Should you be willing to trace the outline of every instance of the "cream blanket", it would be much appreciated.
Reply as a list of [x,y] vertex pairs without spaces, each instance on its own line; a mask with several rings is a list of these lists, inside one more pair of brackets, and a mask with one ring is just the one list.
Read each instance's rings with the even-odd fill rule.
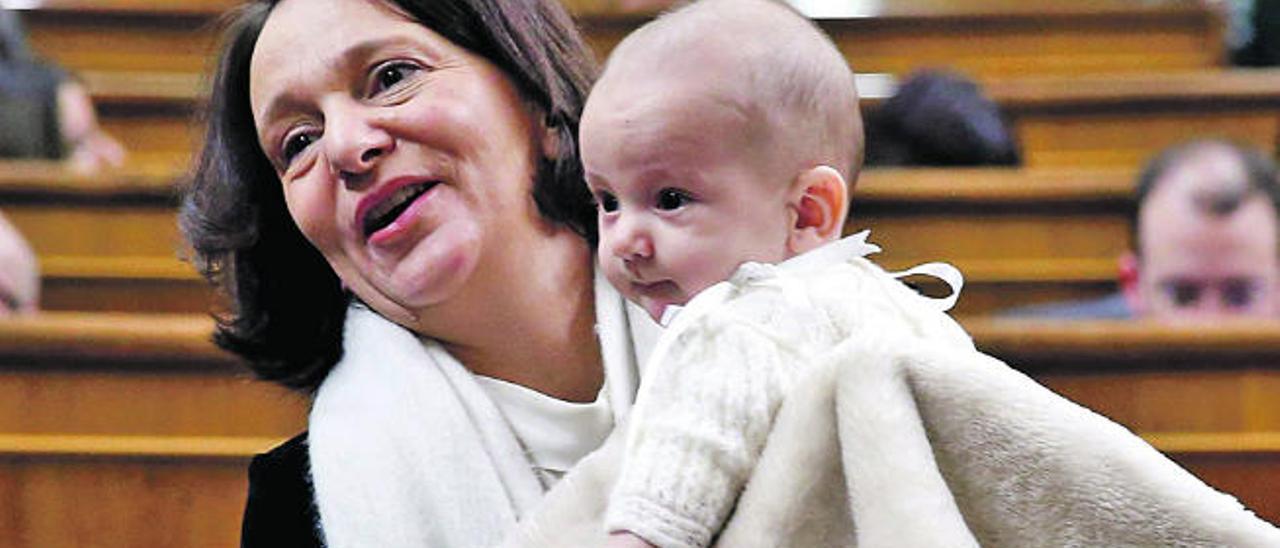
[[[858,337],[835,348],[798,381],[779,410],[760,461],[716,545],[729,547],[908,546],[1280,546],[1280,531],[1256,517],[1233,498],[1213,490],[1122,427],[1043,388],[1028,377],[979,352],[924,347],[884,337]],[[510,546],[602,546],[605,538],[601,520],[621,455],[623,436],[616,435],[553,489],[539,510],[505,545]]]

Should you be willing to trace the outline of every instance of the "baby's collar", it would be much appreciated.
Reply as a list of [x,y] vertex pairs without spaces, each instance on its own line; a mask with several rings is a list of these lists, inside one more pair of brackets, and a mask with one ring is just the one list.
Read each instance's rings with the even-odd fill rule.
[[[877,245],[868,243],[869,230],[864,230],[857,233],[822,246],[809,252],[798,255],[778,264],[777,268],[788,271],[801,271],[841,262],[857,257],[864,257],[872,253],[880,252],[881,248]],[[668,328],[685,307],[680,305],[668,305],[664,310],[658,323],[663,327]]]
[[828,243],[818,248],[791,258],[778,264],[778,268],[786,270],[803,270],[841,262],[857,257],[864,257],[870,254],[880,252],[881,248],[875,244],[867,243],[870,230],[864,230],[833,242]]

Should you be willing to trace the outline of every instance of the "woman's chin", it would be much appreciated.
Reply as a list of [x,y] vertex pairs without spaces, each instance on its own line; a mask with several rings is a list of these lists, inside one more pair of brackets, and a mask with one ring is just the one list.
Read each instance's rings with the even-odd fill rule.
[[475,238],[470,238],[465,234],[449,234],[443,230],[439,230],[423,239],[411,250],[390,264],[378,265],[383,283],[379,284],[390,299],[409,309],[422,309],[439,305],[452,299],[474,275],[479,259],[479,245]]

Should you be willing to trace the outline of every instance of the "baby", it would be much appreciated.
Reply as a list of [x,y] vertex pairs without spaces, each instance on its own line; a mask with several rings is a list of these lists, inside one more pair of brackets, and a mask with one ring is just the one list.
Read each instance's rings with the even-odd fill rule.
[[861,257],[877,249],[856,237],[836,243],[846,219],[848,196],[861,162],[862,127],[854,78],[840,52],[815,25],[785,5],[768,0],[703,0],[667,14],[633,33],[615,49],[584,110],[581,127],[582,156],[588,185],[598,205],[600,240],[597,260],[610,283],[670,329],[655,350],[628,426],[626,460],[605,516],[612,546],[707,546],[726,521],[764,444],[774,416],[788,387],[821,352],[868,326],[924,337],[940,337],[971,348],[968,337],[929,299],[919,296]]

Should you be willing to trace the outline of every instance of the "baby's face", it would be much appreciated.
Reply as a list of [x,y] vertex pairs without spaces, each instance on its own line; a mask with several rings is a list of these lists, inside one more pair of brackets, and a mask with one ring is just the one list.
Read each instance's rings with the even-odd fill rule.
[[788,179],[774,175],[760,149],[769,140],[750,135],[752,126],[746,113],[732,103],[671,84],[617,82],[605,80],[592,92],[581,122],[581,151],[588,185],[597,202],[600,239],[597,258],[608,280],[627,298],[640,305],[657,321],[668,305],[682,305],[698,292],[725,279],[744,261],[777,262],[786,258],[791,214],[787,204]]

